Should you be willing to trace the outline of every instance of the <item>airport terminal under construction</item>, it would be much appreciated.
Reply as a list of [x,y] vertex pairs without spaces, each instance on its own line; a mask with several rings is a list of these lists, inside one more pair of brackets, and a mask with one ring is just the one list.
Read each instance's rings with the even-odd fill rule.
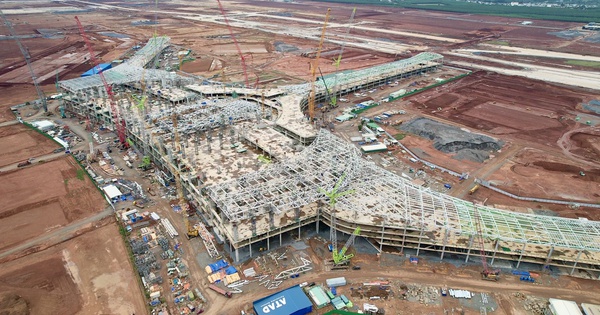
[[[282,233],[301,233],[303,229],[319,229],[321,222],[331,227],[333,219],[336,230],[350,235],[358,226],[362,235],[381,251],[384,246],[424,253],[438,253],[441,259],[450,255],[466,260],[485,254],[492,264],[501,260],[510,262],[515,269],[522,263],[561,267],[571,274],[578,270],[586,272],[593,278],[600,278],[600,222],[512,212],[479,205],[416,185],[403,177],[376,165],[364,157],[356,146],[330,132],[326,108],[321,108],[312,123],[306,114],[312,84],[288,85],[262,89],[236,86],[179,73],[143,68],[154,61],[169,44],[168,37],[154,37],[128,61],[104,72],[108,84],[114,91],[120,119],[125,122],[127,142],[154,160],[159,181],[166,185],[172,180],[180,180],[185,196],[205,224],[225,245],[237,263],[263,247],[270,248],[280,244]],[[443,56],[436,53],[424,52],[409,58],[369,68],[334,75],[315,81],[316,103],[325,103],[329,93],[343,95],[356,91],[376,88],[389,82],[436,71],[443,67]],[[107,94],[99,75],[59,81],[65,109],[95,124],[116,130]],[[324,192],[349,191],[330,206],[330,199]],[[480,249],[479,232],[483,239],[485,251]]]

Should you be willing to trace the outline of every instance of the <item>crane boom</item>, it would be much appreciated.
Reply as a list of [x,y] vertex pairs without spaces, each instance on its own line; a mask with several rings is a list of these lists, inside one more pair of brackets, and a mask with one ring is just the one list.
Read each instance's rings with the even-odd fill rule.
[[483,269],[481,273],[483,279],[488,280],[497,281],[499,274],[499,270],[490,270],[487,261],[485,250],[483,233],[481,225],[481,220],[480,216],[479,211],[475,206],[474,209],[474,218],[477,232],[477,236],[480,249],[480,254],[482,262]]
[[234,43],[240,57],[243,72],[244,78],[245,87],[249,87],[249,83],[248,79],[247,68],[245,60],[245,57],[242,52],[238,42],[234,34],[224,9],[220,0],[217,0],[218,5],[221,13],[224,19],[229,32],[232,39]]
[[80,21],[76,15],[75,17],[81,36],[85,39],[84,40],[87,48],[90,55],[90,59],[93,63],[96,70],[101,79],[107,94],[111,108],[112,115],[114,124],[116,129],[119,140],[122,145],[127,146],[128,144],[126,140],[125,129],[125,121],[120,119],[116,103],[112,89],[108,84],[106,80],[102,70],[99,66],[99,63],[95,56],[91,43]]
[[28,70],[30,74],[39,99],[45,112],[47,112],[47,104],[46,97],[43,91],[40,87],[37,81],[37,76],[34,71],[31,65],[31,57],[28,51],[25,46],[23,46],[14,29],[11,22],[8,21],[2,10],[0,10],[0,15],[9,32],[10,36],[14,39],[18,46],[25,59]]
[[[348,27],[346,28],[346,32],[344,38],[341,40],[343,40],[339,55],[338,56],[334,62],[334,64],[336,68],[336,73],[334,83],[332,88],[337,90],[337,82],[339,73],[339,69],[344,49],[346,45],[346,40],[350,31],[350,28],[355,16],[356,11],[356,7],[355,7],[352,12],[351,16],[348,22]],[[330,105],[334,108],[337,104],[337,95],[336,97],[337,91],[333,89],[333,96],[330,97]]]
[[333,254],[334,264],[338,264],[346,262],[351,259],[354,255],[355,254],[350,254],[346,255],[346,253],[349,247],[353,244],[356,237],[360,235],[360,227],[357,227],[353,232],[352,234],[343,247],[339,252],[334,251]]
[[311,66],[311,89],[308,101],[308,111],[311,121],[314,117],[315,107],[315,99],[316,95],[315,86],[316,74],[319,64],[319,60],[324,40],[327,24],[330,16],[331,8],[328,8],[327,11],[322,29],[320,40],[316,56]]

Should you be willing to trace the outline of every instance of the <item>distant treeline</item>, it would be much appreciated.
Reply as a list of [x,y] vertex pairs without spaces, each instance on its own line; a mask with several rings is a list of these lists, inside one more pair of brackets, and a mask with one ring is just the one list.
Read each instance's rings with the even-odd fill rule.
[[511,17],[529,19],[550,20],[587,23],[590,22],[600,22],[600,8],[589,8],[585,9],[577,8],[537,7],[512,6],[500,5],[488,5],[452,0],[393,0],[389,1],[363,0],[321,0],[319,1],[341,3],[377,5],[429,10],[487,15]]

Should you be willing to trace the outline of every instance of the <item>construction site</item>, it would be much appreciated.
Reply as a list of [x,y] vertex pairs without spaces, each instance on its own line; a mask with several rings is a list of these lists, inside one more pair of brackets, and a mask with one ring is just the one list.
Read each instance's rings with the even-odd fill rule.
[[[253,1],[236,3],[218,0],[189,7],[182,3],[151,3],[152,13],[145,13],[131,4],[66,2],[62,8],[48,2],[36,9],[9,5],[0,6],[5,27],[18,48],[1,66],[2,87],[13,96],[2,110],[0,141],[7,149],[0,154],[0,192],[7,206],[0,214],[0,228],[7,236],[0,245],[0,260],[9,268],[0,275],[9,285],[0,285],[0,310],[30,305],[41,314],[100,312],[170,314],[267,314],[283,306],[286,297],[301,301],[281,314],[339,314],[335,310],[391,315],[399,304],[410,314],[564,314],[554,310],[569,301],[600,304],[594,294],[600,279],[600,161],[597,73],[578,68],[564,70],[557,58],[596,61],[600,56],[575,54],[586,41],[573,42],[542,33],[575,27],[569,23],[546,21],[526,30],[514,19],[469,20],[447,14],[389,10],[407,17],[406,29],[377,29],[391,21],[378,8],[319,3],[303,12],[298,3],[273,2]],[[35,281],[26,281],[13,291],[22,264],[37,266],[51,260],[60,295],[83,292],[80,300],[67,304],[53,303],[43,312]],[[82,267],[76,248],[94,238],[93,232],[112,239],[111,244],[94,243],[101,250],[118,252],[122,272],[111,279],[107,261]],[[140,289],[117,301],[114,292],[95,302],[93,297],[125,282]],[[537,36],[563,49],[542,63],[545,49],[526,40]],[[433,19],[453,18],[457,24],[445,30],[436,22],[419,26],[423,14]],[[33,13],[55,21],[52,27],[41,28]],[[42,190],[30,193],[40,173],[46,180]],[[522,56],[538,56],[525,69]],[[23,88],[33,82],[34,96]],[[517,290],[522,286],[531,287],[525,295]],[[512,44],[504,47],[497,42],[510,39]],[[50,48],[49,40],[62,42]]]

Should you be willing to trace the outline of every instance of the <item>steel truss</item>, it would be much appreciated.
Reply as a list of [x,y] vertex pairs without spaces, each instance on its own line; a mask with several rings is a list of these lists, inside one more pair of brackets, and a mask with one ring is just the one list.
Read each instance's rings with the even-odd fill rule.
[[260,171],[244,175],[235,180],[207,187],[207,195],[230,222],[237,222],[263,215],[268,212],[283,213],[316,202],[325,202],[326,196],[318,191],[320,187],[327,191],[331,190],[343,173],[347,174],[340,190],[355,189],[355,193],[340,198],[336,206],[338,213],[344,213],[346,221],[368,224],[374,224],[366,221],[384,217],[387,226],[427,232],[445,230],[446,235],[471,236],[477,234],[474,211],[476,206],[482,221],[482,235],[488,239],[526,244],[536,244],[553,247],[600,252],[600,222],[588,221],[513,212],[478,205],[418,186],[403,178],[361,158],[360,153],[354,145],[343,140],[322,129],[313,143],[303,151],[289,160],[274,164]]

